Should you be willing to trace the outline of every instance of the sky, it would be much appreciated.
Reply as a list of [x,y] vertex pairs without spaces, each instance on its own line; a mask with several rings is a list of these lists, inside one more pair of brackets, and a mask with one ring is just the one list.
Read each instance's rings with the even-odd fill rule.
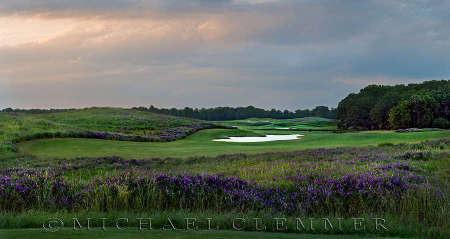
[[350,0],[346,1],[304,0],[1,0],[0,5],[0,108],[58,108],[98,106],[132,107],[139,106],[177,107],[254,106],[268,109],[273,108],[291,110],[309,108],[319,105],[334,107],[346,96],[370,84],[403,84],[450,78],[450,0]]

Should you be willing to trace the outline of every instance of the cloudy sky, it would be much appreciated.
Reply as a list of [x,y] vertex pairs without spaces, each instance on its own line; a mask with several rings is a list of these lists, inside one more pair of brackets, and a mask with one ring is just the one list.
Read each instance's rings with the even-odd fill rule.
[[47,108],[98,106],[138,106],[183,107],[240,106],[253,105],[257,107],[287,109],[309,108],[318,105],[336,106],[339,100],[369,84],[388,84],[407,83],[450,78],[450,0],[369,0],[365,1],[285,0],[1,0],[0,5],[0,107]]

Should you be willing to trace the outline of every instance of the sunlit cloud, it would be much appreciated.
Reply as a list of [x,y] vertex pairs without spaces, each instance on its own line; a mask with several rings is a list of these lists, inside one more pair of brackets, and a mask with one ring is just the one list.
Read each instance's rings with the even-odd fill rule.
[[0,17],[0,47],[7,46],[15,46],[28,43],[42,43],[58,36],[64,35],[73,28],[76,23],[72,20],[68,19],[46,20],[40,18],[22,17]]

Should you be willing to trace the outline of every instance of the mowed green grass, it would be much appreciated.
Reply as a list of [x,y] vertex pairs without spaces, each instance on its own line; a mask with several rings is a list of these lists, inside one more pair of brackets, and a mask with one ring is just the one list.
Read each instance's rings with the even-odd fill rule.
[[[212,129],[198,132],[182,140],[165,143],[149,143],[117,141],[90,139],[73,138],[53,139],[46,139],[24,142],[19,144],[20,152],[34,155],[44,158],[59,158],[92,157],[110,156],[114,155],[129,158],[174,157],[184,158],[192,156],[212,156],[224,154],[274,152],[292,151],[313,148],[355,147],[360,146],[377,145],[381,143],[416,143],[422,141],[450,137],[450,131],[417,132],[409,133],[398,133],[391,131],[368,131],[345,133],[294,131],[285,130],[277,131],[273,130],[261,131],[227,130],[225,129]],[[244,143],[216,142],[211,140],[231,136],[258,135],[265,134],[301,134],[305,136],[300,139],[288,141],[278,141],[254,143]]]
[[283,129],[306,130],[310,129],[315,130],[333,130],[337,129],[337,121],[335,120],[317,117],[306,117],[304,118],[285,119],[257,118],[251,118],[243,120],[223,121],[220,122],[221,124],[231,126],[236,126],[243,129],[250,129],[254,130],[258,129],[263,130],[276,130]]
[[[75,231],[71,229],[66,229],[56,232],[47,232],[42,229],[11,229],[9,230],[0,230],[0,238],[17,239],[27,238],[40,239],[51,239],[62,238],[69,239],[73,238],[80,239],[122,239],[126,238],[143,239],[157,239],[161,238],[184,239],[200,239],[204,238],[213,239],[252,239],[256,238],[267,239],[289,239],[293,238],[300,239],[357,239],[368,238],[367,236],[353,235],[321,235],[305,234],[283,233],[257,232],[223,231],[164,231],[160,230],[144,231],[146,230],[141,231],[129,229],[120,231],[111,229],[107,231],[104,231],[100,229],[93,229],[89,231],[85,230]],[[386,237],[382,237],[385,239],[390,239]]]

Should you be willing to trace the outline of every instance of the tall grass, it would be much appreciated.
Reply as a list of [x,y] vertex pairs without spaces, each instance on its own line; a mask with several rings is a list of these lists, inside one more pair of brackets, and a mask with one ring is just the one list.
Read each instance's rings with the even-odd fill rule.
[[[117,157],[94,158],[82,158],[70,160],[51,160],[39,166],[39,162],[30,162],[34,167],[4,169],[0,171],[0,210],[8,217],[38,211],[79,213],[87,210],[94,213],[135,212],[169,212],[180,211],[195,214],[204,211],[217,215],[264,215],[268,217],[279,215],[294,217],[301,215],[307,217],[325,216],[350,218],[363,215],[395,218],[401,226],[397,225],[397,233],[441,236],[448,226],[449,187],[448,180],[448,139],[412,145],[385,145],[377,147],[356,148],[319,149],[285,153],[268,153],[252,155],[238,154],[213,157],[196,157],[185,160],[168,158],[164,159],[130,160]],[[419,225],[413,228],[407,225]]]

